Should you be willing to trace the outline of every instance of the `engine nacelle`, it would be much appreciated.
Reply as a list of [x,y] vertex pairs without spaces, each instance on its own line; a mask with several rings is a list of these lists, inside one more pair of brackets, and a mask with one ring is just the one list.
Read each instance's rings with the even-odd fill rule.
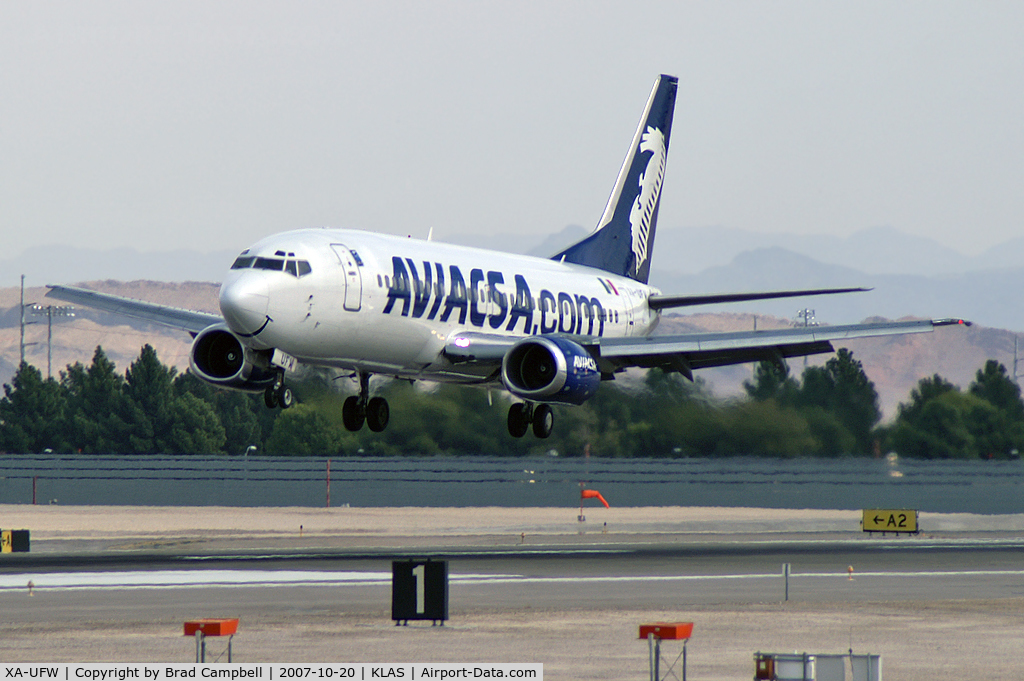
[[511,393],[526,400],[566,403],[580,405],[595,394],[601,381],[601,375],[595,360],[582,346],[565,338],[550,336],[535,336],[519,341],[506,353],[502,363],[502,379],[505,386]]
[[205,329],[196,336],[190,349],[190,365],[193,372],[202,379],[218,386],[252,392],[259,392],[270,386],[274,385],[276,378],[275,372],[257,365],[252,351],[246,348],[239,338],[224,324],[216,324]]

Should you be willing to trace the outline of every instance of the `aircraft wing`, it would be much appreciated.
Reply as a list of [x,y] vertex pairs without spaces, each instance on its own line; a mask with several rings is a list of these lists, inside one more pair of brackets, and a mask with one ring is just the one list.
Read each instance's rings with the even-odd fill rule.
[[602,371],[606,372],[628,367],[657,367],[678,371],[691,378],[694,369],[761,361],[780,361],[785,358],[833,352],[832,342],[856,338],[929,332],[939,326],[971,324],[961,319],[940,319],[834,326],[802,327],[755,331],[716,333],[698,333],[674,336],[659,336],[628,338],[600,338],[596,348],[590,348],[597,355]]
[[[588,349],[598,361],[602,373],[609,373],[629,367],[657,367],[680,372],[692,379],[692,371],[696,369],[768,360],[781,362],[784,358],[834,352],[832,342],[856,338],[929,332],[939,326],[972,324],[960,319],[937,319],[835,326],[800,327],[771,330],[732,332],[705,332],[682,335],[616,338],[569,337]],[[452,361],[499,365],[507,352],[519,339],[499,335],[474,332],[458,332],[449,337],[444,353]]]
[[225,321],[219,315],[189,310],[112,295],[75,287],[48,285],[49,290],[45,296],[79,305],[143,320],[186,331],[194,335],[210,326]]

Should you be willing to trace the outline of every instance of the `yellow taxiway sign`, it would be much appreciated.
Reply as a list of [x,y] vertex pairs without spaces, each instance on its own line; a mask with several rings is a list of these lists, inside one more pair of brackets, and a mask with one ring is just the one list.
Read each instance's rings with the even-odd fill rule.
[[918,521],[918,511],[910,509],[863,509],[862,527],[865,532],[892,532],[915,533],[919,532]]

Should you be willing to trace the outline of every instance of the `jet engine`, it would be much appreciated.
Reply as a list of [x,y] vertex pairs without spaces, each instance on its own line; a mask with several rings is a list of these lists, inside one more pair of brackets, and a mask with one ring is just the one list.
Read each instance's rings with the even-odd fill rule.
[[190,365],[193,372],[205,381],[223,387],[252,392],[258,392],[274,385],[277,378],[276,373],[251,350],[245,347],[238,337],[224,324],[216,324],[205,329],[196,336],[190,349]]
[[512,394],[529,401],[555,402],[580,405],[595,394],[601,381],[601,375],[594,357],[579,344],[564,338],[551,336],[537,336],[524,339],[515,344],[506,354],[502,363],[502,379],[505,386]]

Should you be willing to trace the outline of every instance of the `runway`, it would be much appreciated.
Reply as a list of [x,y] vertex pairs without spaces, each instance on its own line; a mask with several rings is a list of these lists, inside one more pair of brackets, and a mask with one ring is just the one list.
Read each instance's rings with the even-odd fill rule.
[[455,614],[542,607],[611,609],[685,607],[784,601],[788,590],[781,566],[789,562],[788,598],[794,602],[833,604],[841,603],[1024,598],[1024,542],[1007,539],[952,539],[940,541],[899,541],[883,544],[852,540],[719,543],[566,547],[553,545],[524,548],[425,548],[413,553],[401,550],[377,552],[327,551],[290,554],[286,551],[218,554],[103,554],[26,556],[19,569],[9,564],[0,569],[0,598],[23,596],[31,579],[36,600],[31,608],[6,609],[8,622],[45,621],[47,595],[58,594],[64,620],[73,621],[79,611],[75,603],[93,603],[80,611],[93,619],[101,602],[111,619],[130,602],[149,600],[152,615],[172,617],[186,608],[261,612],[271,605],[310,611],[335,608],[350,614],[374,615],[390,608],[391,561],[415,557],[449,561],[451,610]]
[[[1024,668],[1019,655],[1024,617],[1024,534],[1013,531],[1004,517],[999,532],[949,531],[911,538],[869,538],[854,532],[803,532],[791,521],[765,532],[670,533],[658,532],[545,532],[534,524],[532,537],[486,533],[424,533],[416,537],[335,535],[310,537],[216,536],[195,542],[132,536],[40,539],[37,553],[0,559],[1,657],[13,661],[188,661],[195,648],[181,636],[181,623],[199,617],[240,617],[241,625],[234,642],[235,660],[272,662],[509,661],[542,662],[548,678],[645,678],[646,647],[635,639],[640,622],[693,620],[696,632],[690,643],[690,679],[750,679],[754,651],[841,653],[848,651],[882,653],[888,678],[931,679],[967,664],[987,678],[1019,678]],[[420,624],[396,628],[390,618],[391,561],[413,557],[445,559],[450,567],[450,619],[443,628]],[[791,564],[788,602],[782,564]]]

